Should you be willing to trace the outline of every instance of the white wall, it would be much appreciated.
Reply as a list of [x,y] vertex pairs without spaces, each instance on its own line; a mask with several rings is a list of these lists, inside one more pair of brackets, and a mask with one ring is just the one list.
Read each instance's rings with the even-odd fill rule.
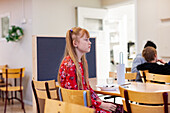
[[93,7],[100,8],[101,6],[101,4],[100,0],[33,0],[33,34],[38,35],[42,35],[61,36],[65,36],[67,30],[75,26],[76,26],[76,22],[75,7],[79,6],[86,7]]
[[137,46],[137,53],[141,53],[142,50],[147,40],[151,40],[155,42],[158,48],[158,56],[167,60],[170,60],[170,52],[167,51],[170,49],[169,43],[170,41],[169,35],[170,37],[170,21],[162,22],[161,19],[168,18],[170,18],[170,1],[168,0],[102,0],[102,6],[105,7],[110,7],[126,4],[135,1],[136,5],[136,15],[137,13],[136,20],[136,28],[137,32],[136,36],[137,42],[136,40]]
[[[8,64],[10,68],[24,67],[26,68],[26,72],[25,76],[23,80],[24,90],[24,101],[29,104],[32,104],[32,91],[31,87],[32,73],[32,35],[46,35],[61,36],[65,36],[66,31],[72,27],[76,26],[75,13],[75,7],[77,6],[96,7],[100,7],[100,1],[96,0],[85,0],[87,1],[81,0],[47,0],[24,0],[25,2],[25,18],[27,19],[27,23],[25,24],[21,24],[23,17],[22,0],[1,0],[0,3],[0,15],[6,13],[10,13],[10,25],[15,25],[13,24],[20,26],[24,29],[24,36],[22,40],[18,42],[8,42],[7,44],[6,40],[0,40],[0,50],[1,54],[0,59],[0,64]],[[33,28],[33,33],[32,31]]]
[[0,65],[5,64],[9,64],[7,65],[11,68],[26,67],[25,76],[23,79],[24,93],[24,99],[25,103],[31,104],[32,100],[32,95],[30,92],[32,91],[31,87],[32,73],[32,43],[31,38],[32,32],[31,30],[32,26],[31,22],[32,14],[31,10],[32,4],[31,0],[25,0],[25,16],[26,18],[29,22],[25,24],[21,24],[21,22],[23,18],[22,0],[0,0],[0,15],[2,15],[6,13],[10,13],[10,25],[17,25],[23,28],[24,32],[24,36],[23,39],[17,42],[6,42],[6,40],[4,40],[0,39]]
[[106,8],[113,7],[113,5],[116,6],[125,5],[123,4],[127,5],[125,4],[133,3],[134,0],[101,0],[102,7],[108,7]]
[[158,49],[158,54],[160,57],[164,56],[169,57],[169,61],[170,59],[170,52],[167,50],[170,50],[169,41],[170,43],[170,37],[169,39],[170,33],[170,21],[164,22],[163,22],[159,19],[166,18],[170,18],[170,1],[168,0],[137,0],[137,17],[138,39],[137,44],[138,42],[138,52],[142,52],[141,51],[143,48],[144,43],[146,43],[146,40],[150,39],[154,41],[157,45]]

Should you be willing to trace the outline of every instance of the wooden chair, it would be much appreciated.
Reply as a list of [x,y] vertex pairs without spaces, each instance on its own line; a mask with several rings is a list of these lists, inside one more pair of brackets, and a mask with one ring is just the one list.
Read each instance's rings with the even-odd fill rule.
[[[115,81],[116,79],[117,81],[117,74],[114,72],[109,72],[109,77],[113,77]],[[117,96],[109,96],[111,95],[104,97],[105,100],[113,98],[114,100],[114,104],[116,100],[115,100]]]
[[79,105],[66,102],[59,101],[50,99],[46,99],[45,102],[45,108],[44,112],[45,111],[44,113],[95,113],[95,109],[86,107]]
[[114,77],[112,78],[117,79],[117,74],[114,72],[109,72],[109,77]]
[[[49,98],[59,100],[58,92],[58,88],[56,86],[55,80],[43,81],[36,81],[32,80],[32,87],[36,103],[37,108],[37,112],[40,113],[44,113],[44,102],[45,104],[44,100],[47,98]],[[51,91],[48,90],[50,89]]]
[[[2,77],[2,73],[1,73],[3,68],[7,68],[9,66],[7,65],[0,65],[0,83],[5,83],[4,82],[4,81]],[[1,87],[1,84],[0,85]]]
[[130,72],[131,74],[131,67],[126,67],[126,73]]
[[161,82],[170,83],[170,75],[154,74],[155,73],[145,73],[146,75],[146,81],[153,82],[151,81]]
[[[135,80],[137,75],[137,73],[125,73],[125,79],[129,80],[127,81],[134,80]],[[114,104],[116,100],[115,101],[116,97],[119,97],[117,96],[108,96],[103,98],[106,99],[104,100],[113,98],[114,100]]]
[[[7,104],[7,100],[8,100],[12,99],[12,105],[13,103],[13,99],[17,99],[17,100],[21,102],[22,106],[22,108],[24,111],[24,113],[25,113],[25,111],[23,99],[23,93],[22,95],[23,90],[22,81],[22,77],[24,77],[25,68],[11,69],[3,68],[2,71],[2,76],[5,80],[6,78],[5,82],[6,80],[5,85],[6,83],[5,87],[1,87],[0,90],[4,92],[5,92],[6,96],[5,102],[4,113],[6,113]],[[8,83],[9,79],[14,79],[14,86],[7,86],[9,85]],[[8,92],[11,92],[11,98],[8,97]],[[20,98],[17,97],[17,92],[21,93],[20,94]],[[17,79],[19,79],[19,85],[17,85]],[[13,92],[15,92],[15,96],[13,98]]]
[[137,75],[137,73],[125,73],[125,79],[130,80],[135,80]]
[[[5,65],[0,65],[0,87],[4,87],[6,84],[5,85],[4,80],[2,76],[2,70],[3,68],[7,68],[9,66]],[[4,97],[3,92],[0,91],[0,97],[1,99],[1,95],[4,101]],[[10,82],[9,85],[11,85]]]
[[91,98],[90,91],[88,90],[75,90],[67,89],[60,87],[59,88],[59,93],[60,101],[68,102],[70,103],[77,104],[85,106],[91,106]]
[[147,70],[140,70],[139,72],[143,83],[146,83],[146,73],[150,72]]
[[142,92],[132,91],[124,88],[120,86],[119,87],[121,97],[125,98],[121,101],[123,101],[123,106],[125,111],[127,111],[127,113],[164,113],[170,113],[170,111],[168,112],[168,109],[170,109],[170,106],[170,105],[167,104],[170,104],[170,99],[169,97],[168,99],[168,95],[170,95],[170,92]]

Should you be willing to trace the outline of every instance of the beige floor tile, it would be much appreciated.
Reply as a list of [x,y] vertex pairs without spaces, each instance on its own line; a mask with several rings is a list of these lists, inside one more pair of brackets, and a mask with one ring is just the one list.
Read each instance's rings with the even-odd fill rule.
[[[11,103],[7,105],[7,113],[23,113],[23,110],[21,108],[21,103],[16,100],[15,99],[13,106]],[[33,113],[33,107],[29,105],[24,104],[26,105],[25,106],[26,113]],[[4,109],[4,101],[3,103],[2,99],[0,99],[0,113],[3,113]]]

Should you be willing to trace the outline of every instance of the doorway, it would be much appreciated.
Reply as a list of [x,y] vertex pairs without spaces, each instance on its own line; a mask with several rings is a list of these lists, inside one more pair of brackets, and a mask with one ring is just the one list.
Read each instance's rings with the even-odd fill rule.
[[123,52],[123,61],[125,65],[125,67],[132,67],[132,63],[133,59],[136,55],[135,50],[135,12],[135,5],[133,4],[126,4],[128,5],[124,5],[108,9],[108,18],[106,24],[108,30],[107,31],[108,36],[109,34],[110,42],[110,71],[115,72],[116,70],[116,65],[120,62],[119,55],[120,52]]
[[87,29],[89,32],[91,37],[96,37],[96,61],[97,79],[100,81],[99,79],[105,79],[109,77],[109,73],[110,71],[115,72],[116,70],[116,66],[119,62],[119,53],[123,51],[123,63],[124,63],[126,67],[131,67],[132,59],[135,55],[135,26],[135,5],[133,4],[128,4],[120,6],[106,9],[91,8],[79,7],[77,9],[77,26]]

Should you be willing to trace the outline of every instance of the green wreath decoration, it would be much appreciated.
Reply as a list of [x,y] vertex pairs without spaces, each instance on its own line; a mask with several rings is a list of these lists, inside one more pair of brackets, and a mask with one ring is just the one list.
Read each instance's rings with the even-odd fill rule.
[[13,25],[13,27],[12,25],[10,30],[9,28],[8,35],[6,38],[7,42],[12,41],[16,41],[20,40],[23,36],[24,34],[22,28],[21,28],[17,26]]

